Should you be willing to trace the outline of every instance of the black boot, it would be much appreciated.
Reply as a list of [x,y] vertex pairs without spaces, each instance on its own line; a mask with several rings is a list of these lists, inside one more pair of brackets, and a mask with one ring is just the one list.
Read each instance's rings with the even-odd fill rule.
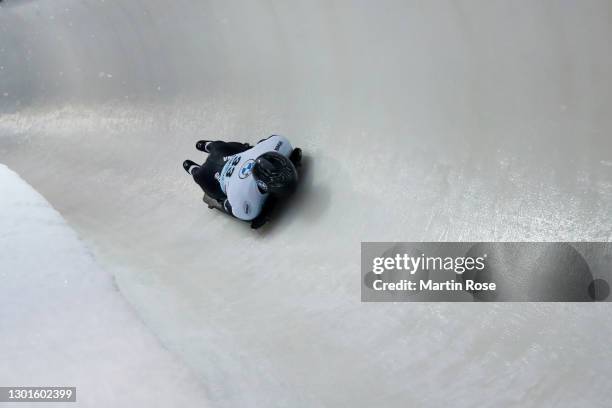
[[207,140],[201,140],[196,143],[196,149],[207,153],[210,153],[208,149],[207,151],[207,145],[213,141]]
[[191,175],[194,167],[200,167],[198,164],[190,160],[185,160],[183,163],[183,167],[187,173]]

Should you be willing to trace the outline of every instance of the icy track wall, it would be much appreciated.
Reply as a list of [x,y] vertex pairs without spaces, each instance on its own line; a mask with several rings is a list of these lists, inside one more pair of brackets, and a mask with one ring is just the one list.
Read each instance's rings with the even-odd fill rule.
[[[0,160],[14,169],[50,201],[90,244],[115,276],[121,291],[160,340],[197,372],[215,406],[441,406],[449,400],[458,406],[566,406],[605,405],[612,396],[612,324],[606,304],[360,304],[359,253],[360,241],[533,240],[610,240],[612,236],[612,80],[612,5],[607,1],[512,1],[247,2],[5,0],[0,11]],[[292,206],[263,231],[252,232],[248,226],[206,209],[197,188],[180,167],[184,158],[205,159],[193,146],[198,138],[256,141],[272,133],[285,134],[307,154],[304,183]]]
[[[189,369],[161,346],[118,293],[109,275],[99,267],[92,255],[56,211],[37,193],[4,165],[0,165],[0,278],[0,316],[1,326],[0,347],[3,351],[0,378],[0,384],[69,384],[77,388],[76,403],[65,403],[58,406],[89,407],[132,407],[207,406],[205,390]],[[167,388],[180,389],[181,393],[168,393]],[[28,405],[2,403],[10,407]]]

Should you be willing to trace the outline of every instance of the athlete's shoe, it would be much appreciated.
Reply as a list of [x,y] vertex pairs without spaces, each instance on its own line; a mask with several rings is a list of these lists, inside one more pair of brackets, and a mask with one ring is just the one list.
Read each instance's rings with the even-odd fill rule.
[[201,167],[198,164],[190,160],[185,160],[183,163],[183,167],[187,173],[191,175],[192,174],[192,170],[197,167]]
[[196,143],[196,149],[207,153],[210,153],[208,149],[209,143],[213,142],[209,140],[201,140]]

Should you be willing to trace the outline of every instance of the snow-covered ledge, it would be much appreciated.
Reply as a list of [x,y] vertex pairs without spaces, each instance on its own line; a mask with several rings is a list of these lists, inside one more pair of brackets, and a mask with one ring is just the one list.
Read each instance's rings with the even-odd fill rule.
[[0,368],[0,386],[77,386],[77,403],[70,406],[107,407],[140,407],[205,406],[205,390],[188,368],[162,347],[134,313],[113,284],[111,276],[100,267],[93,256],[76,234],[46,200],[11,170],[0,164],[0,349],[2,354]]

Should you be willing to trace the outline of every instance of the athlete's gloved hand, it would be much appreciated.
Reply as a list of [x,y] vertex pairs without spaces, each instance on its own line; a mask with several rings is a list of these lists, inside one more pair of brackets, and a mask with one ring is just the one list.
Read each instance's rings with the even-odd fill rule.
[[224,199],[226,200],[223,203],[223,207],[225,211],[226,212],[231,215],[232,215],[232,208],[231,204],[230,204],[228,199]]
[[276,199],[273,195],[267,198],[267,199],[259,215],[251,221],[251,229],[258,229],[269,221],[272,212],[276,204]]
[[222,210],[222,207],[220,203],[216,200],[215,199],[204,194],[203,196],[203,200],[206,205],[207,203],[208,208],[211,209],[218,209]]
[[267,223],[269,219],[266,217],[262,216],[262,214],[260,214],[260,215],[251,221],[251,228],[253,229],[257,229],[261,227]]

